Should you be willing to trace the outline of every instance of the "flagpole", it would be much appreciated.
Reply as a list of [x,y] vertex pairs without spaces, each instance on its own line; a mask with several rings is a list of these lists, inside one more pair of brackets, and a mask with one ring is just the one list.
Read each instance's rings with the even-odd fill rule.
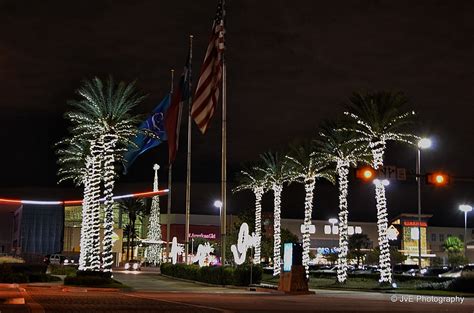
[[[187,168],[186,191],[186,203],[185,226],[185,263],[188,264],[189,244],[189,238],[190,216],[190,208],[191,186],[191,115],[192,99],[191,94],[188,98],[188,123],[187,146]],[[191,78],[192,70],[192,47],[193,35],[190,35],[189,38],[190,45],[189,54],[189,77]],[[191,79],[189,81],[189,89],[191,92]]]
[[222,83],[222,139],[221,172],[221,197],[222,201],[221,220],[221,262],[223,266],[225,265],[226,255],[226,220],[227,198],[227,173],[226,169],[227,159],[227,145],[226,138],[227,134],[226,129],[226,67],[225,60],[223,57],[223,63],[222,67],[223,72]]
[[[172,200],[172,164],[173,163],[169,162],[168,175],[168,185],[167,218],[166,239],[166,262],[168,262],[169,258],[170,246],[169,241],[170,243],[170,224]],[[174,69],[171,69],[171,74],[170,93],[170,97],[173,93]]]

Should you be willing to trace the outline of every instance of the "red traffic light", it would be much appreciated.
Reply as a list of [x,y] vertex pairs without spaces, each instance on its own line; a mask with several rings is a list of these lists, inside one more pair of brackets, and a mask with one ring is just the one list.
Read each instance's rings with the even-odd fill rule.
[[375,179],[376,177],[376,171],[372,168],[367,166],[367,167],[360,168],[356,170],[356,178],[358,178],[365,181],[371,181]]
[[427,184],[429,184],[439,186],[444,186],[450,183],[450,179],[449,175],[446,174],[441,172],[436,172],[438,173],[433,173],[427,174],[426,180],[427,178]]

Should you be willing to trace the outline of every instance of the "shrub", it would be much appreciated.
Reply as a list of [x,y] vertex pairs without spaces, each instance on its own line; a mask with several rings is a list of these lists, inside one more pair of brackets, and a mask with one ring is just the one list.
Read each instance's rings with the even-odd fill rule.
[[0,272],[0,282],[5,283],[25,283],[29,282],[28,276],[26,274],[22,273],[2,272]]
[[85,286],[105,286],[113,284],[120,284],[120,283],[110,278],[104,277],[102,277],[98,275],[92,276],[79,275],[75,277],[69,277],[71,276],[66,277],[64,281],[64,285]]
[[460,277],[455,279],[448,285],[447,289],[453,291],[474,293],[474,278],[470,277]]
[[[194,280],[207,283],[219,285],[227,285],[248,286],[250,282],[250,265],[242,265],[235,268],[231,267],[212,266],[208,267],[201,267],[194,265],[178,264],[174,265],[170,263],[163,263],[161,266],[161,272],[162,274],[185,279]],[[260,283],[262,276],[262,268],[259,266],[252,266],[252,283]]]
[[68,266],[53,264],[51,264],[50,266],[49,264],[50,274],[55,275],[60,275],[75,276],[78,269],[72,266]]
[[111,272],[93,271],[77,271],[76,274],[77,277],[98,277],[104,279],[111,279],[112,274]]
[[8,256],[3,256],[1,257],[0,258],[0,264],[7,263],[24,263],[24,260],[20,258],[16,257]]

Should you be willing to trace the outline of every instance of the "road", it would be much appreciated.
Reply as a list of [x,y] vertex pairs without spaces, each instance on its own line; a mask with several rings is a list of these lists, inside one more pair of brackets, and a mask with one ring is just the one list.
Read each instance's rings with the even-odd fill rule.
[[[242,289],[231,289],[197,284],[169,279],[156,274],[143,272],[135,274],[125,273],[115,273],[115,278],[130,286],[134,290],[120,291],[65,287],[58,285],[0,285],[0,294],[0,313],[15,312],[32,312],[36,313],[49,312],[193,312],[355,312],[440,312],[474,313],[474,298],[457,299],[457,303],[427,303],[431,298],[418,298],[414,296],[363,292],[318,290],[313,295],[286,295],[274,292],[253,292]],[[448,298],[436,298],[445,300]]]

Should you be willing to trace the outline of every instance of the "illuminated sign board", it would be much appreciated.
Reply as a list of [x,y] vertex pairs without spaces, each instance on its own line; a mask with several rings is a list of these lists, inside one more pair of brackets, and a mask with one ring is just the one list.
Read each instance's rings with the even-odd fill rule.
[[214,233],[210,233],[206,234],[202,233],[190,233],[189,236],[189,238],[195,238],[212,239],[216,239],[216,234]]
[[422,221],[420,224],[418,221],[403,221],[403,226],[414,227],[418,227],[420,225],[422,227],[427,227],[427,223]]
[[284,272],[288,272],[291,271],[292,264],[293,258],[293,243],[285,243],[284,246],[284,253],[283,262],[284,260],[283,270]]

